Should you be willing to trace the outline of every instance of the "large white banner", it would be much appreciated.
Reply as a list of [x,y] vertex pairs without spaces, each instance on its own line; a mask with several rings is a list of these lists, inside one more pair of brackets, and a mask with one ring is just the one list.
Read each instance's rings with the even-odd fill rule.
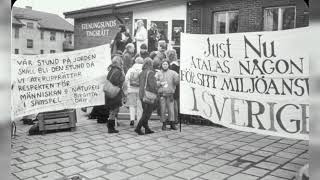
[[181,34],[181,70],[180,78],[181,82],[180,95],[180,101],[181,113],[185,114],[198,115],[210,120],[214,123],[239,130],[283,137],[301,139],[309,139],[309,62],[308,52],[305,40],[305,33],[308,29],[302,28],[297,29],[273,32],[263,32],[241,33],[209,35],[191,34]]
[[29,55],[12,55],[12,113],[13,117],[18,117],[41,112],[59,110],[70,108],[75,108],[98,105],[104,104],[105,100],[104,97],[103,86],[107,73],[107,67],[111,62],[110,48],[108,44],[92,48],[55,54]]

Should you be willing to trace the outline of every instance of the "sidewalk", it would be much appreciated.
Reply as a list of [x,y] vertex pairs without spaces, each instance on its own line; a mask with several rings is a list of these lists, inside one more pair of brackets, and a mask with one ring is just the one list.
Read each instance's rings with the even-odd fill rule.
[[106,124],[97,124],[95,120],[88,120],[85,116],[81,116],[78,120],[76,132],[61,132],[35,136],[27,136],[26,133],[31,126],[23,125],[22,122],[17,122],[17,135],[12,142],[12,150],[11,171],[14,179],[33,180],[66,179],[76,175],[80,176],[87,180],[101,180],[108,179],[115,180],[119,179],[146,180],[160,179],[167,180],[192,179],[199,180],[203,179],[216,180],[224,179],[241,180],[261,179],[266,180],[279,180],[292,179],[298,169],[309,160],[308,148],[308,141],[301,141],[238,131],[230,129],[195,125],[182,125],[182,132],[176,131],[161,131],[161,124],[154,120],[150,122],[151,128],[157,132],[150,135],[138,136],[129,125],[129,121],[124,120],[120,121],[119,134],[108,134]]

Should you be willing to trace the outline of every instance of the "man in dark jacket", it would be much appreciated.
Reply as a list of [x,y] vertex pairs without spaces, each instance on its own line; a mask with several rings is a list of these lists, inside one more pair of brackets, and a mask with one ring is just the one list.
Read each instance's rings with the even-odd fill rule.
[[106,106],[109,110],[109,116],[107,124],[108,128],[108,133],[118,133],[119,131],[115,129],[115,118],[116,118],[119,111],[119,109],[122,105],[123,92],[122,88],[125,80],[125,76],[123,70],[123,64],[122,59],[120,56],[116,56],[112,59],[112,63],[109,67],[109,72],[107,76],[107,78],[114,86],[118,86],[120,89],[119,93],[113,98],[108,98],[110,97],[105,96],[105,100]]
[[157,25],[155,23],[151,23],[151,27],[148,31],[148,52],[156,51],[157,49],[157,45],[159,37],[159,34],[157,29]]
[[139,80],[140,84],[139,91],[139,97],[141,100],[143,109],[143,113],[141,118],[135,130],[136,133],[140,135],[144,134],[141,130],[142,125],[145,129],[145,134],[150,134],[155,132],[153,131],[152,131],[148,125],[148,121],[152,115],[153,107],[154,104],[150,104],[146,102],[143,101],[143,97],[145,96],[145,92],[146,90],[153,93],[157,94],[157,85],[155,75],[155,73],[153,69],[153,64],[151,59],[150,58],[146,58],[142,68],[142,72],[140,73]]

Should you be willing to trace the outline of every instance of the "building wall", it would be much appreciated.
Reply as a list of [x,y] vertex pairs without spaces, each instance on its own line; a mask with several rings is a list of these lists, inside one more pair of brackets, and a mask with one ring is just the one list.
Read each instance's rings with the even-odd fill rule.
[[133,23],[135,19],[147,19],[147,29],[151,28],[150,27],[151,21],[168,21],[168,40],[171,40],[172,24],[172,20],[184,20],[185,24],[184,29],[186,29],[186,20],[187,14],[186,1],[184,0],[173,0],[169,1],[162,1],[148,4],[144,4],[131,8],[130,8],[133,12]]
[[[40,50],[44,50],[44,54],[50,53],[50,50],[55,50],[57,54],[59,52],[63,52],[63,42],[66,40],[64,36],[64,32],[60,31],[55,31],[56,33],[56,40],[54,41],[50,41],[50,34],[51,30],[44,30],[44,39],[41,39],[41,30],[36,26],[38,26],[37,21],[20,19],[20,21],[25,24],[27,24],[27,22],[32,22],[34,23],[34,27],[33,29],[27,28],[27,26],[26,25],[19,28],[19,38],[15,38],[15,29],[14,31],[15,26],[13,26],[12,33],[12,51],[13,55],[15,53],[15,49],[19,49],[19,54],[31,55],[36,54],[40,54]],[[27,39],[32,39],[33,41],[33,48],[27,48]],[[72,36],[72,43],[73,41],[73,34]]]
[[[239,19],[238,32],[242,32],[263,31],[263,14],[264,8],[270,7],[287,6],[296,6],[296,28],[308,26],[308,10],[303,0],[216,0],[212,1],[208,0],[204,0],[202,1],[196,1],[188,3],[187,11],[188,17],[187,28],[187,32],[192,33],[199,33],[208,34],[213,33],[212,23],[213,19],[213,12],[226,11],[239,10]],[[193,22],[192,19],[196,19],[194,18],[199,18],[199,22]]]

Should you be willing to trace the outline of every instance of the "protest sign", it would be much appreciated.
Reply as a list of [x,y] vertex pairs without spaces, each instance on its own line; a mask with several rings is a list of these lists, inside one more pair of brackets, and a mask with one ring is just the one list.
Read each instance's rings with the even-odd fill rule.
[[243,131],[300,139],[309,139],[309,59],[304,36],[306,29],[302,28],[298,29],[273,32],[258,32],[208,35],[200,34],[182,34],[181,38],[180,107],[183,114],[199,115],[217,124]]
[[111,61],[110,49],[109,45],[96,46],[97,47],[74,51],[53,54],[31,55],[12,55],[12,113],[13,117],[18,117],[41,112],[84,107],[88,106],[101,105],[105,103],[103,87],[107,73],[107,68]]

